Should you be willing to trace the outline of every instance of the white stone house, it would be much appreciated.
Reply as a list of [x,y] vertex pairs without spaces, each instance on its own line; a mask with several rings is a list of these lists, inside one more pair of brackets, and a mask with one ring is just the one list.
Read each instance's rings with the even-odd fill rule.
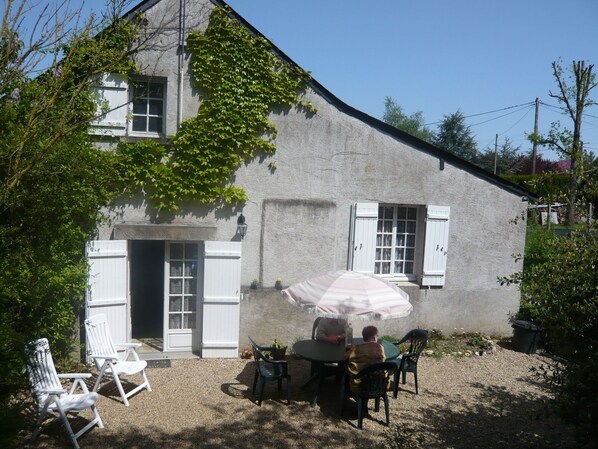
[[[250,201],[233,211],[190,205],[169,220],[156,220],[152,206],[143,199],[124,199],[111,213],[111,220],[99,229],[98,240],[87,245],[91,268],[86,314],[107,313],[115,339],[155,338],[166,355],[193,351],[204,357],[236,357],[245,337],[239,330],[256,328],[264,316],[253,312],[265,309],[279,312],[278,321],[291,337],[301,334],[294,326],[305,326],[309,318],[286,314],[272,290],[248,290],[249,284],[256,278],[265,287],[273,287],[279,277],[285,286],[331,270],[347,269],[375,272],[397,283],[409,293],[415,310],[400,326],[435,328],[450,334],[454,329],[499,334],[510,333],[509,315],[519,309],[519,289],[499,285],[496,278],[521,270],[522,264],[511,256],[524,251],[526,211],[530,192],[453,155],[394,128],[344,103],[315,80],[311,80],[306,95],[318,112],[308,117],[300,111],[271,112],[271,120],[278,130],[275,155],[264,160],[255,160],[239,169],[233,182],[247,191]],[[165,23],[176,24],[161,33],[159,50],[138,53],[137,60],[145,75],[135,80],[147,86],[146,107],[133,110],[130,101],[134,94],[131,80],[108,74],[99,90],[113,109],[95,124],[95,133],[102,144],[118,139],[163,139],[175,133],[183,119],[196,115],[200,99],[192,85],[184,43],[189,30],[204,30],[212,7],[225,5],[221,0],[144,0],[125,16],[143,12],[149,25],[158,28]],[[238,232],[238,218],[243,213],[248,229],[243,239]],[[246,28],[259,34],[248,22],[232,13]],[[281,58],[292,63],[280,48],[273,48]],[[268,169],[269,162],[276,162],[276,171]]]

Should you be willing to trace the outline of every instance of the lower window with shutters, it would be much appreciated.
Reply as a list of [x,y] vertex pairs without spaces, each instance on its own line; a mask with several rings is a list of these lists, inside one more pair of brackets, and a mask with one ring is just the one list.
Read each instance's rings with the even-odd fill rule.
[[351,242],[348,266],[351,270],[376,274],[394,281],[419,282],[422,286],[435,287],[442,287],[445,283],[448,253],[450,206],[382,204],[370,202],[368,203],[354,203],[352,211],[352,228],[350,234]]

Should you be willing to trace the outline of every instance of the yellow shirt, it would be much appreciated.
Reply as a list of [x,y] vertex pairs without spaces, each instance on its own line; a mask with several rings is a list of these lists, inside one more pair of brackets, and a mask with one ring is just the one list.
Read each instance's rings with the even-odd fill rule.
[[[377,342],[371,341],[356,345],[355,345],[347,352],[348,366],[348,370],[353,374],[357,374],[362,369],[369,365],[384,362],[386,358],[383,346]],[[361,380],[362,379],[351,379],[350,384],[352,388],[357,387]]]

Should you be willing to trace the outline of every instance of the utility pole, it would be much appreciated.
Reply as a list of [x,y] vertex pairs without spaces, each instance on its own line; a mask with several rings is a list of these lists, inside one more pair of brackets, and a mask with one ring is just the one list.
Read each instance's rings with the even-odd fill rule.
[[497,172],[497,160],[498,142],[498,134],[496,134],[495,137],[495,145],[494,164],[494,174],[498,173]]
[[534,136],[532,154],[532,175],[535,175],[536,171],[537,146],[538,127],[539,107],[539,99],[540,98],[536,97],[535,102],[535,113],[534,132]]

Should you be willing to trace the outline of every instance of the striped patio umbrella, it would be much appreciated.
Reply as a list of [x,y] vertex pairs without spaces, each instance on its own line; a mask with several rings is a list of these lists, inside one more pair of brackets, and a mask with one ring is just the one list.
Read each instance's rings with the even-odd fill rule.
[[343,270],[325,274],[290,286],[282,291],[283,296],[290,302],[321,316],[342,318],[347,317],[369,319],[387,319],[404,317],[410,314],[413,308],[409,301],[408,294],[395,285],[376,275]]

